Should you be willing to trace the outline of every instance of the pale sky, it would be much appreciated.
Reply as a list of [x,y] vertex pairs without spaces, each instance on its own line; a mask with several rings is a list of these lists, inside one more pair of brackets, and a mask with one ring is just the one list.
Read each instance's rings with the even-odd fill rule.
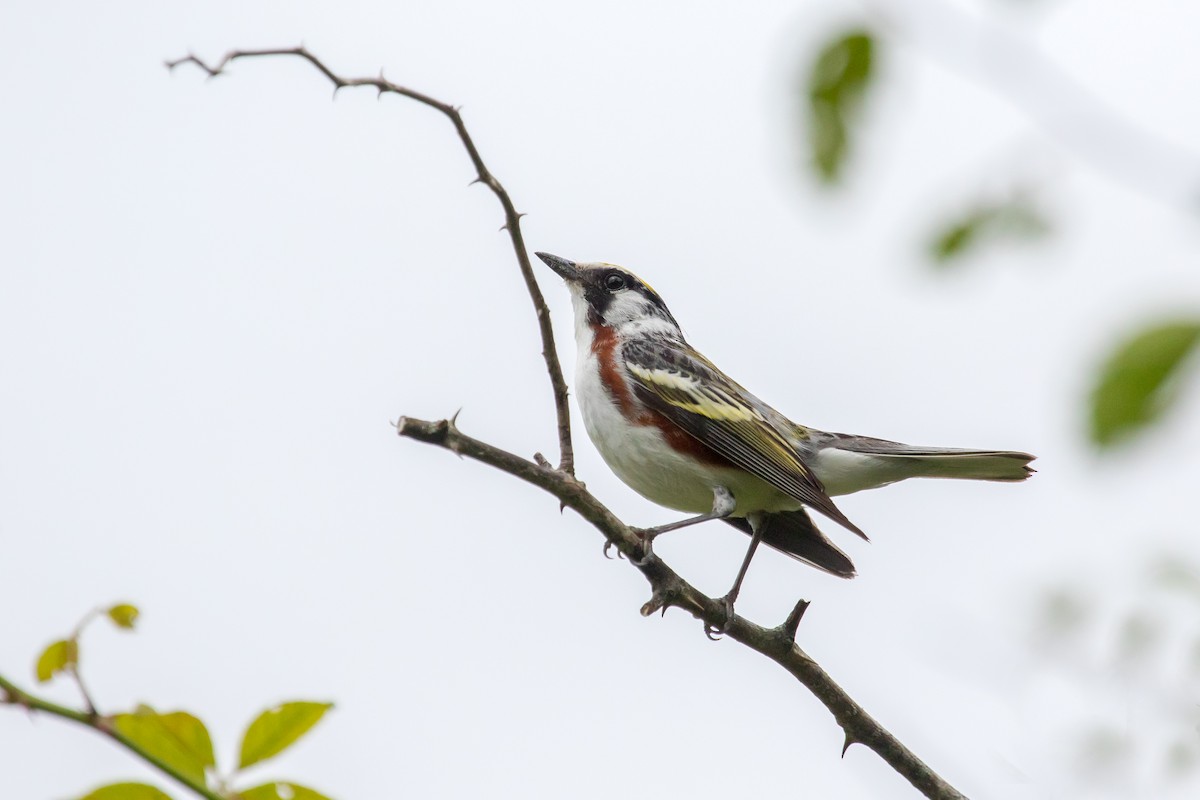
[[[128,600],[145,612],[132,636],[99,624],[83,638],[83,669],[103,711],[186,708],[207,721],[225,768],[232,765],[241,727],[263,707],[288,699],[334,700],[337,709],[293,750],[247,779],[294,778],[333,797],[868,798],[916,796],[874,753],[858,746],[839,759],[842,733],[826,710],[777,666],[729,641],[710,643],[689,615],[638,616],[649,589],[635,569],[601,557],[602,537],[552,498],[495,471],[395,436],[390,420],[454,414],[465,432],[524,455],[555,452],[552,410],[534,322],[493,197],[479,186],[445,118],[406,100],[342,91],[297,60],[243,62],[219,79],[160,66],[165,58],[304,43],[342,75],[386,77],[461,106],[484,157],[522,210],[529,249],[626,265],[658,288],[696,346],[752,391],[803,424],[924,444],[1022,449],[1039,455],[1036,478],[1022,485],[913,482],[843,499],[839,506],[873,537],[869,546],[826,524],[860,569],[848,583],[763,551],[749,571],[738,612],[773,626],[801,595],[812,601],[798,640],[868,711],[971,798],[1116,797],[1195,796],[1195,773],[1164,783],[1161,759],[1176,735],[1197,694],[1182,655],[1196,635],[1194,608],[1161,603],[1140,577],[1155,554],[1200,558],[1193,513],[1200,433],[1197,394],[1143,441],[1103,460],[1085,446],[1082,406],[1093,368],[1119,337],[1160,314],[1198,307],[1196,220],[1072,158],[1014,103],[915,46],[891,47],[844,190],[827,196],[807,182],[796,155],[795,72],[859,7],[836,3],[348,3],[19,3],[0,8],[4,114],[0,151],[0,541],[0,672],[33,689],[32,659],[93,606]],[[1029,42],[1124,119],[1182,147],[1200,141],[1195,7],[1109,2],[963,3]],[[0,707],[0,797],[60,800],[116,779],[149,779],[178,797],[188,796],[93,732]],[[921,258],[927,227],[985,187],[999,191],[1024,178],[1040,180],[1060,231],[1046,244],[998,249],[940,277]],[[663,537],[657,552],[697,587],[719,596],[733,579],[746,539],[718,523]],[[1094,628],[1051,657],[1030,646],[1039,597],[1048,585],[1091,591]],[[575,416],[580,478],[631,525],[675,520],[619,483],[598,458]],[[1080,736],[1100,724],[1137,744],[1130,768],[1094,785],[1079,780]],[[1149,602],[1163,644],[1141,663],[1111,671],[1112,631]],[[569,378],[575,368],[568,295],[554,275],[540,272]],[[73,688],[61,679],[39,692],[75,704]],[[905,20],[907,3],[876,3]]]

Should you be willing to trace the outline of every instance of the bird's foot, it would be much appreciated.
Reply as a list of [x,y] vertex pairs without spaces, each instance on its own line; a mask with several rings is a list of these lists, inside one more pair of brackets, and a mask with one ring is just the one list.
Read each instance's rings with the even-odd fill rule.
[[630,563],[636,566],[645,566],[653,555],[653,541],[661,531],[653,528],[648,529],[638,528],[631,528],[632,532],[641,540],[642,547],[640,556],[634,557],[630,556]]
[[[606,558],[611,559],[614,557],[610,555],[610,549],[616,545],[613,541],[609,540],[604,544],[603,553]],[[616,559],[623,559],[624,556],[618,546]]]
[[735,616],[734,611],[734,597],[729,594],[719,600],[723,603],[725,612],[725,620],[719,625],[705,625],[705,634],[710,640],[715,641],[728,632],[732,625]]

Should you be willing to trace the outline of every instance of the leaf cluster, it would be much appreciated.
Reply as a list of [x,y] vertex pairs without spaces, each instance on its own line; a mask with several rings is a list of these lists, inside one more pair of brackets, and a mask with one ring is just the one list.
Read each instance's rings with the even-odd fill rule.
[[[1088,438],[1103,451],[1129,439],[1160,420],[1176,400],[1186,371],[1197,369],[1197,359],[1190,357],[1200,340],[1200,313],[1181,319],[1155,319],[1118,341],[1104,359],[1087,400]],[[844,175],[855,127],[872,87],[879,83],[878,59],[884,37],[863,25],[833,33],[805,65],[804,103],[808,153],[814,176],[825,187],[837,183]],[[1055,227],[1029,187],[1016,187],[1007,198],[975,201],[935,226],[926,246],[927,257],[940,269],[958,266],[985,246],[1001,242],[1044,239]]]
[[[86,614],[70,636],[49,643],[36,660],[35,674],[41,684],[64,674],[74,679],[84,695],[88,709],[71,718],[84,721],[115,739],[143,759],[202,796],[234,800],[329,800],[326,796],[313,789],[290,781],[274,780],[243,789],[230,788],[244,770],[282,754],[321,721],[333,704],[325,702],[289,701],[264,710],[251,721],[243,732],[237,767],[226,776],[219,771],[210,734],[205,724],[196,716],[184,710],[161,712],[144,703],[129,711],[102,715],[96,710],[80,679],[80,638],[90,621],[104,615],[120,629],[132,629],[141,614],[135,605],[122,603]],[[171,796],[160,787],[140,782],[117,782],[98,787],[79,800],[171,800]],[[9,700],[32,705],[28,696]],[[54,707],[40,708],[53,713]]]

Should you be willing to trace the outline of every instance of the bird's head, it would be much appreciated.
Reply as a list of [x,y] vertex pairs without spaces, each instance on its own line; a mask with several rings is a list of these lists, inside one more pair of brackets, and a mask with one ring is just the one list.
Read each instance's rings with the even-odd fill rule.
[[571,293],[576,314],[577,322],[619,329],[634,327],[641,329],[661,329],[665,332],[679,334],[679,326],[656,291],[635,275],[619,266],[603,262],[580,263],[539,251],[537,256],[565,281]]

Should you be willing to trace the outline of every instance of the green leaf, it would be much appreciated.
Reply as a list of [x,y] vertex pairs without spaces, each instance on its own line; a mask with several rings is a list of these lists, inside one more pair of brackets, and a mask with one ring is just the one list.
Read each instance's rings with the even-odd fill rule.
[[243,768],[276,755],[291,745],[315,725],[332,705],[331,703],[300,702],[289,702],[264,711],[248,726],[242,742],[239,768]]
[[848,148],[846,125],[841,113],[829,103],[814,101],[810,107],[810,126],[809,130],[811,155],[817,174],[828,184],[836,181]]
[[75,667],[78,662],[78,647],[76,641],[67,639],[55,641],[46,647],[40,655],[36,663],[36,675],[38,682],[43,683],[47,682],[57,674],[69,668]]
[[1186,320],[1155,324],[1140,331],[1116,347],[1104,364],[1091,397],[1091,440],[1101,447],[1109,447],[1129,437],[1156,420],[1168,409],[1175,398],[1174,388],[1179,371],[1200,340],[1200,320]]
[[117,732],[139,746],[153,756],[201,784],[206,783],[206,769],[216,767],[210,735],[203,723],[193,715],[182,711],[160,714],[146,706],[140,706],[136,712],[116,715],[112,721]]
[[848,151],[849,129],[859,113],[865,93],[874,75],[876,43],[872,33],[864,29],[853,29],[833,37],[822,47],[807,74],[807,126],[810,155],[818,177],[828,184],[835,183],[840,177]]
[[287,782],[271,782],[238,793],[242,800],[330,800],[328,797],[310,788],[298,784]]
[[133,629],[136,621],[140,614],[139,608],[131,604],[118,604],[109,608],[106,613],[113,622],[119,627],[125,629]]
[[149,784],[129,782],[125,783],[116,783],[101,787],[84,796],[81,800],[172,800],[169,795]]
[[930,246],[931,254],[936,262],[943,263],[962,255],[976,242],[981,231],[987,223],[988,212],[975,211],[962,218],[948,224],[936,234]]
[[1042,211],[1024,197],[997,204],[980,204],[944,224],[936,231],[929,244],[930,255],[936,264],[945,266],[960,259],[971,251],[987,241],[1026,239],[1037,239],[1051,232],[1051,224]]

